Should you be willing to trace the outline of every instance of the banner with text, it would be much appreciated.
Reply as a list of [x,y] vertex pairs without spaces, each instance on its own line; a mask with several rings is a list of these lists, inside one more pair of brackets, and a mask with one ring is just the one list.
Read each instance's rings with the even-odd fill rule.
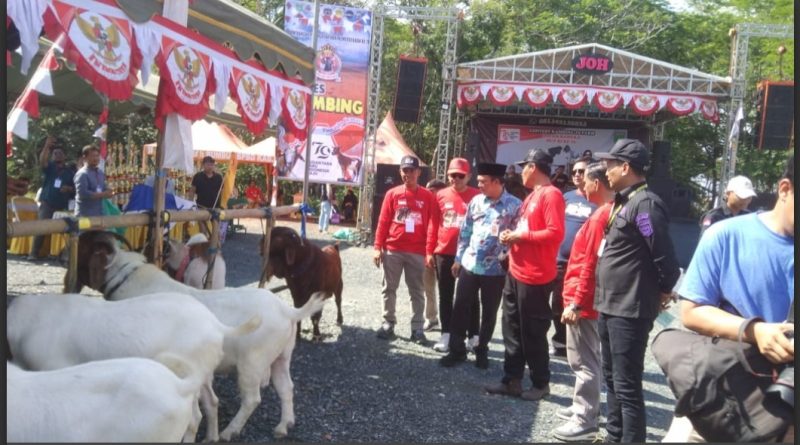
[[539,126],[510,125],[500,124],[498,128],[498,138],[496,162],[504,164],[512,164],[524,159],[529,150],[534,148],[549,149],[554,159],[553,166],[572,164],[579,158],[592,152],[604,152],[609,150],[617,140],[627,136],[627,130]]
[[[325,4],[321,4],[315,62],[316,77],[314,87],[312,138],[309,175],[310,182],[360,185],[362,180],[365,124],[372,13],[367,10]],[[305,169],[305,142],[293,136],[290,131],[279,131],[276,165],[280,179],[303,180]],[[314,3],[290,0],[285,5],[285,31],[303,44],[311,46],[314,17]]]

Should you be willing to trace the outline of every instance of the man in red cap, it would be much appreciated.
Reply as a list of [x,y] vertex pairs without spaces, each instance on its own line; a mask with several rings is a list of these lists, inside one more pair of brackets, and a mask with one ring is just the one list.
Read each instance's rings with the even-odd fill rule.
[[[447,173],[451,186],[439,191],[436,196],[438,207],[434,210],[440,212],[436,223],[429,225],[426,250],[426,267],[435,268],[437,273],[439,297],[439,312],[441,320],[441,339],[433,348],[438,351],[447,352],[449,343],[450,323],[452,315],[455,286],[455,278],[451,271],[455,256],[459,234],[470,200],[479,193],[479,189],[466,185],[471,177],[469,162],[463,158],[453,158],[449,165]],[[479,325],[478,312],[474,310],[470,330],[472,336],[477,336]]]

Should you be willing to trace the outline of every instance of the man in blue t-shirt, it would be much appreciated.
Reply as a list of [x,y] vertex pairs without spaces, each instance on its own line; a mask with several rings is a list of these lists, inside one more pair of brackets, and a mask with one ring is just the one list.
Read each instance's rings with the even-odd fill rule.
[[[44,176],[38,211],[38,220],[52,219],[54,212],[67,209],[69,200],[74,196],[75,189],[73,182],[75,171],[66,165],[66,157],[62,147],[53,136],[48,136],[40,153],[39,162]],[[43,246],[44,235],[35,236],[27,259],[34,260],[39,259],[39,252]]]
[[580,228],[596,209],[598,207],[588,201],[583,190],[584,184],[584,172],[592,158],[581,158],[574,164],[572,172],[572,181],[577,188],[564,194],[565,206],[565,235],[559,250],[557,258],[557,273],[551,298],[551,305],[553,316],[554,333],[551,339],[552,343],[550,350],[550,356],[566,357],[566,327],[561,321],[563,310],[563,300],[562,295],[564,276],[575,236]]
[[[794,157],[792,153],[786,170],[778,184],[778,198],[773,210],[746,215],[716,223],[707,230],[700,241],[678,292],[681,298],[681,316],[684,326],[701,334],[736,340],[742,323],[754,317],[761,319],[749,324],[745,331],[744,340],[757,346],[761,353],[773,363],[788,363],[794,360],[794,341],[787,338],[786,332],[794,330],[794,323],[786,323],[794,297]],[[677,419],[669,431],[678,441],[687,441],[689,436],[675,431]],[[687,425],[682,433],[691,431]]]

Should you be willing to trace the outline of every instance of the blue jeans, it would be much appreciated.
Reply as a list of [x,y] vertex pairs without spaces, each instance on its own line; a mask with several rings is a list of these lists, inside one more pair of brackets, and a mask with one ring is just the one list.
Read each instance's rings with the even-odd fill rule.
[[331,215],[332,210],[332,206],[330,201],[322,201],[320,205],[319,228],[320,231],[327,231]]
[[642,384],[645,355],[649,334],[653,326],[653,320],[612,316],[601,313],[599,317],[598,329],[601,343],[602,369],[607,388],[607,421],[606,425],[608,441],[628,443],[635,442],[646,442],[646,414]]

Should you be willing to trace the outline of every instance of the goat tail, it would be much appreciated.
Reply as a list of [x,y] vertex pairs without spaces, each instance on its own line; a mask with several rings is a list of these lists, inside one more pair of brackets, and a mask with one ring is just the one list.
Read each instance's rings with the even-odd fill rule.
[[198,393],[205,382],[205,377],[185,359],[169,351],[165,351],[158,354],[155,359],[173,372],[177,376],[180,381],[178,388],[179,393],[183,396],[187,396]]
[[291,310],[290,317],[293,322],[297,322],[309,317],[313,314],[321,311],[327,299],[331,297],[332,294],[323,292],[314,292],[304,306],[297,308],[290,308]]
[[226,337],[230,336],[235,337],[243,336],[252,332],[259,328],[262,322],[262,319],[260,315],[256,314],[244,323],[240,325],[235,327],[225,326],[223,330]]

